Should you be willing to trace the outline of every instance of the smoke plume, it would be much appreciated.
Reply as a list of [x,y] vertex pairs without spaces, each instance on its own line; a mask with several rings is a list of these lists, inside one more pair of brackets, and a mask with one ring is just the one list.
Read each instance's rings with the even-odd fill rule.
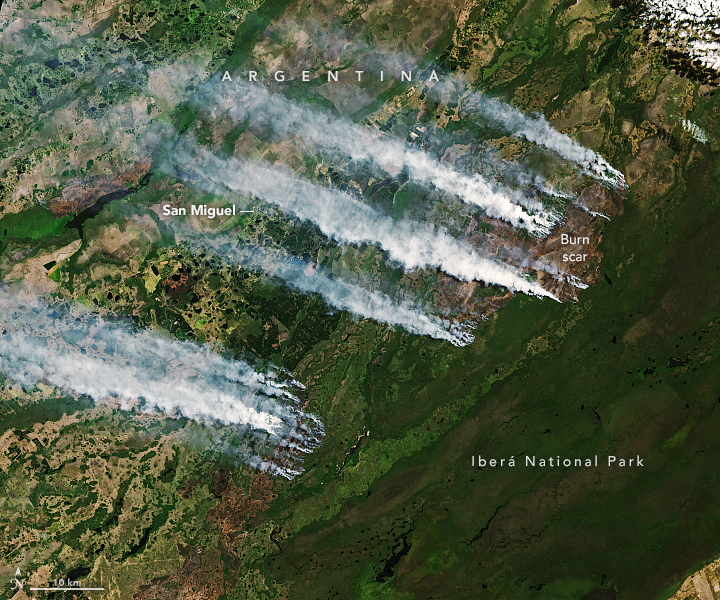
[[370,319],[393,326],[401,326],[410,333],[446,340],[457,346],[464,346],[473,342],[474,336],[468,331],[468,327],[423,313],[422,308],[407,302],[396,302],[388,295],[378,291],[372,291],[338,278],[330,278],[322,268],[280,251],[240,245],[232,237],[224,235],[202,235],[173,221],[167,224],[174,232],[176,241],[196,251],[210,252],[220,260],[263,272],[267,275],[281,280],[291,288],[303,293],[317,293],[332,307],[349,312],[356,317]]
[[[279,94],[273,94],[260,85],[238,81],[218,83],[217,77],[210,81],[212,91],[194,96],[194,103],[207,109],[214,118],[225,113],[237,122],[249,121],[249,127],[256,131],[271,131],[280,136],[297,136],[305,142],[337,151],[356,161],[370,162],[388,172],[398,172],[406,168],[411,180],[426,186],[433,186],[445,193],[456,196],[467,203],[482,208],[488,216],[500,219],[540,236],[547,235],[558,216],[545,210],[541,202],[527,198],[523,192],[497,186],[478,174],[467,175],[433,158],[422,150],[410,148],[401,140],[357,125],[346,117],[336,117],[296,103]],[[529,207],[530,213],[522,207]]]
[[569,136],[559,132],[550,125],[541,113],[530,116],[515,108],[483,94],[473,93],[464,101],[464,109],[469,112],[477,112],[494,121],[514,136],[524,138],[531,142],[552,150],[565,159],[580,166],[586,173],[618,189],[624,189],[626,185],[624,176],[610,165],[601,155],[583,146]]
[[[19,384],[30,385],[42,381],[76,395],[87,395],[96,401],[113,400],[126,410],[161,413],[174,418],[182,417],[210,425],[219,424],[236,427],[247,435],[260,439],[270,456],[252,455],[241,457],[252,466],[290,478],[299,471],[299,456],[316,448],[323,441],[324,429],[318,418],[302,410],[291,389],[297,382],[274,373],[259,374],[247,362],[223,357],[196,343],[170,339],[154,331],[134,328],[123,322],[109,320],[80,306],[50,305],[36,296],[23,296],[0,290],[0,373]],[[295,460],[287,460],[287,452],[296,455]]]
[[480,256],[469,245],[427,225],[407,220],[395,220],[373,209],[349,194],[321,186],[296,177],[286,169],[260,161],[252,162],[235,158],[221,159],[190,140],[184,140],[171,155],[172,164],[164,166],[172,172],[176,172],[195,185],[208,188],[221,195],[226,195],[228,190],[242,196],[253,196],[303,220],[311,221],[326,235],[340,242],[354,245],[377,244],[386,251],[390,259],[397,262],[407,271],[427,267],[437,268],[463,281],[479,280],[531,295],[555,297],[539,285],[523,278],[515,268]]

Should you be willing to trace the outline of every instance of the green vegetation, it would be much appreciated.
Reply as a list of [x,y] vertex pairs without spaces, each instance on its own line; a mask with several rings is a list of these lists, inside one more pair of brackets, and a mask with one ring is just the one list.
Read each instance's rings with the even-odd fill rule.
[[[475,328],[475,344],[461,348],[334,312],[317,297],[287,290],[254,271],[178,245],[151,206],[213,200],[152,169],[147,185],[84,222],[82,247],[69,259],[44,263],[59,298],[130,316],[139,327],[160,327],[180,339],[219,343],[226,351],[290,370],[306,387],[301,400],[326,424],[326,442],[306,459],[306,472],[290,482],[261,475],[237,464],[238,432],[123,412],[41,386],[24,388],[0,378],[2,524],[9,558],[25,557],[27,571],[48,565],[54,574],[87,568],[89,578],[113,578],[124,595],[152,598],[190,589],[225,590],[219,598],[410,600],[431,597],[554,600],[579,600],[594,590],[618,590],[618,599],[666,599],[687,575],[719,553],[713,527],[720,488],[716,439],[720,416],[720,310],[717,303],[720,256],[714,249],[720,230],[717,93],[702,86],[689,68],[674,74],[663,48],[649,45],[624,12],[602,2],[499,1],[469,4],[461,21],[451,5],[401,1],[381,10],[367,2],[292,5],[286,1],[161,3],[145,1],[111,10],[96,32],[76,48],[58,48],[58,59],[28,52],[7,68],[0,114],[4,159],[16,152],[3,176],[0,200],[11,203],[22,180],[56,162],[59,177],[104,177],[107,170],[142,158],[110,143],[103,128],[122,102],[139,102],[131,114],[158,120],[228,156],[238,148],[265,159],[285,160],[311,180],[358,189],[380,211],[442,225],[458,236],[473,219],[466,209],[444,205],[401,175],[382,179],[354,162],[329,161],[313,149],[291,147],[239,125],[212,119],[181,99],[158,116],[160,100],[143,105],[139,85],[104,83],[100,73],[139,62],[153,69],[192,55],[209,71],[245,69],[293,56],[317,60],[280,26],[319,27],[313,36],[356,35],[371,45],[390,40],[422,55],[421,66],[472,73],[475,85],[530,112],[540,110],[560,128],[598,150],[629,177],[623,215],[596,228],[604,256],[589,264],[599,282],[568,304],[520,296]],[[532,170],[555,169],[552,156],[507,136],[493,147],[483,121],[429,98],[425,90],[398,83],[362,91],[371,97],[352,117],[405,139],[422,124],[431,152],[467,146],[458,164],[494,176],[489,155],[521,156]],[[435,272],[412,278],[395,270],[376,247],[345,249],[313,228],[254,201],[257,213],[241,216],[221,228],[244,241],[304,256],[336,276],[365,277],[392,295],[410,291],[433,302],[438,278]],[[3,268],[58,245],[69,220],[37,205],[0,218],[0,246]],[[525,457],[589,458],[598,455],[600,468],[527,468]],[[315,80],[307,88],[288,82],[289,95],[324,110],[339,111]],[[39,114],[60,115],[71,97],[83,132],[60,134]],[[680,126],[682,118],[702,124],[712,140],[697,143]],[[515,459],[515,467],[472,467],[472,457]],[[643,468],[607,467],[607,455],[644,459]],[[33,189],[33,202],[48,202],[60,194],[51,187]],[[497,287],[476,288],[475,298],[501,295]],[[33,24],[28,32],[49,44],[48,33]],[[42,151],[21,147],[28,135]],[[121,135],[143,124],[139,116]]]
[[35,240],[58,235],[62,232],[66,224],[73,216],[57,218],[46,208],[37,206],[23,212],[7,215],[0,219],[0,235],[7,239],[23,240],[24,239]]

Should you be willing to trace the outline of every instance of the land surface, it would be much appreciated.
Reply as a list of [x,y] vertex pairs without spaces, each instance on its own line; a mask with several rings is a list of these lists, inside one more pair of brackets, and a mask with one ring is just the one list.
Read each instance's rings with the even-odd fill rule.
[[[0,271],[5,282],[23,282],[62,301],[80,302],[189,339],[286,368],[307,387],[302,401],[324,421],[327,437],[295,480],[274,479],[237,462],[231,431],[212,432],[196,423],[122,411],[39,384],[31,389],[3,379],[0,406],[0,597],[29,597],[9,589],[17,566],[38,586],[62,575],[106,588],[103,598],[463,599],[666,599],[690,587],[682,582],[720,556],[715,527],[720,486],[720,255],[714,250],[720,231],[720,103],[712,75],[659,44],[634,4],[527,0],[453,2],[292,2],[285,0],[174,3],[3,3],[3,57],[0,90]],[[162,171],[138,133],[161,121],[219,151],[280,161],[319,183],[354,184],[376,208],[441,225],[488,250],[505,243],[544,258],[556,252],[560,230],[591,236],[590,260],[572,268],[591,287],[565,290],[564,304],[478,284],[464,285],[432,270],[401,273],[375,247],[345,248],[270,207],[248,200],[258,212],[211,226],[251,243],[286,249],[342,277],[354,278],[401,299],[411,295],[476,323],[474,343],[461,348],[331,310],[319,297],[290,291],[263,274],[178,245],[156,210],[163,203],[215,201]],[[319,76],[308,89],[292,84],[281,91],[406,139],[419,123],[467,164],[502,178],[495,156],[533,167],[596,203],[612,220],[572,211],[550,237],[533,241],[394,176],[387,181],[341,160],[331,164],[297,140],[262,139],[238,124],[200,114],[181,91],[212,73],[288,64],[295,70],[336,68],[351,73],[363,47],[402,52],[468,78],[471,84],[528,112],[541,111],[554,126],[595,150],[624,174],[630,187],[622,196],[569,173],[565,164],[511,136],[483,127],[459,107],[430,102],[397,81],[331,88]],[[527,457],[643,457],[644,467],[526,468]],[[470,460],[479,457],[516,459],[516,467],[477,468]],[[699,124],[708,141],[696,139],[682,120]],[[135,75],[138,63],[153,70],[147,81]]]

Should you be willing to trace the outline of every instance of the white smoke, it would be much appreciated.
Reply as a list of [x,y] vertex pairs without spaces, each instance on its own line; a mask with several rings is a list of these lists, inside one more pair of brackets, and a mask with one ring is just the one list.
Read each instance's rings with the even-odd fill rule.
[[627,188],[623,174],[612,167],[601,155],[583,146],[569,136],[559,132],[550,125],[541,113],[529,116],[516,108],[480,93],[472,93],[463,103],[464,110],[468,112],[476,112],[494,121],[514,136],[524,138],[531,142],[552,150],[563,158],[580,166],[586,173],[619,189]]
[[[300,105],[278,94],[273,94],[260,85],[238,81],[219,83],[215,77],[213,91],[194,96],[194,103],[207,109],[212,116],[227,115],[237,122],[249,121],[249,126],[256,130],[271,131],[280,136],[298,135],[304,142],[335,150],[357,161],[371,162],[388,172],[398,172],[405,168],[411,180],[426,186],[431,185],[445,193],[457,196],[465,202],[482,208],[488,216],[504,220],[535,235],[543,236],[548,234],[558,216],[544,209],[541,202],[527,198],[524,193],[494,185],[479,174],[467,175],[433,158],[424,151],[409,147],[401,140],[357,125],[346,117],[335,117],[311,108]],[[526,211],[522,206],[527,206],[531,212]]]
[[408,302],[396,302],[388,295],[378,291],[372,291],[338,278],[329,278],[322,268],[286,254],[279,255],[263,248],[238,245],[236,239],[223,235],[200,235],[174,221],[168,223],[175,235],[176,241],[194,249],[210,252],[223,261],[262,271],[271,277],[279,278],[290,287],[303,293],[317,293],[332,307],[349,312],[357,317],[370,319],[393,326],[401,326],[410,333],[446,340],[457,346],[464,346],[472,343],[474,337],[465,326],[447,321],[436,316],[426,314],[418,307]]
[[566,276],[566,281],[576,288],[582,289],[586,289],[590,286],[576,276],[571,274]]
[[326,235],[340,242],[356,245],[365,244],[376,244],[385,250],[391,259],[401,264],[406,271],[433,266],[463,281],[476,280],[505,287],[510,290],[538,296],[555,297],[541,286],[522,277],[515,268],[478,255],[471,246],[427,225],[407,220],[395,220],[362,203],[350,194],[327,188],[296,177],[284,167],[273,166],[261,161],[251,162],[233,157],[223,160],[188,139],[170,155],[174,164],[164,166],[199,186],[205,186],[220,194],[225,194],[229,190],[243,196],[253,195],[303,220],[311,221]]
[[683,129],[689,133],[694,139],[704,144],[709,143],[709,138],[706,132],[700,127],[696,124],[686,119],[682,120]]
[[[217,423],[237,427],[249,435],[265,440],[270,449],[289,448],[296,452],[310,452],[322,442],[325,430],[317,417],[301,410],[290,386],[300,386],[293,379],[284,384],[279,375],[258,373],[246,362],[223,357],[196,343],[170,339],[154,331],[137,329],[123,323],[110,321],[79,306],[52,306],[35,296],[23,296],[0,289],[0,374],[18,383],[29,386],[42,381],[77,395],[88,395],[96,401],[114,399],[125,410],[156,411],[173,418],[182,417],[210,425]],[[288,477],[297,472],[297,465],[280,465],[273,459],[256,455],[241,457],[252,466]]]

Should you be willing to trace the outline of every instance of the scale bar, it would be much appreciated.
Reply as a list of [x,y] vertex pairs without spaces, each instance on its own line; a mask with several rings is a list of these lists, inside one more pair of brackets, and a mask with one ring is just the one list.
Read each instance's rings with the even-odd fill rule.
[[29,588],[30,591],[104,591],[105,588],[72,587],[47,587],[43,588]]

